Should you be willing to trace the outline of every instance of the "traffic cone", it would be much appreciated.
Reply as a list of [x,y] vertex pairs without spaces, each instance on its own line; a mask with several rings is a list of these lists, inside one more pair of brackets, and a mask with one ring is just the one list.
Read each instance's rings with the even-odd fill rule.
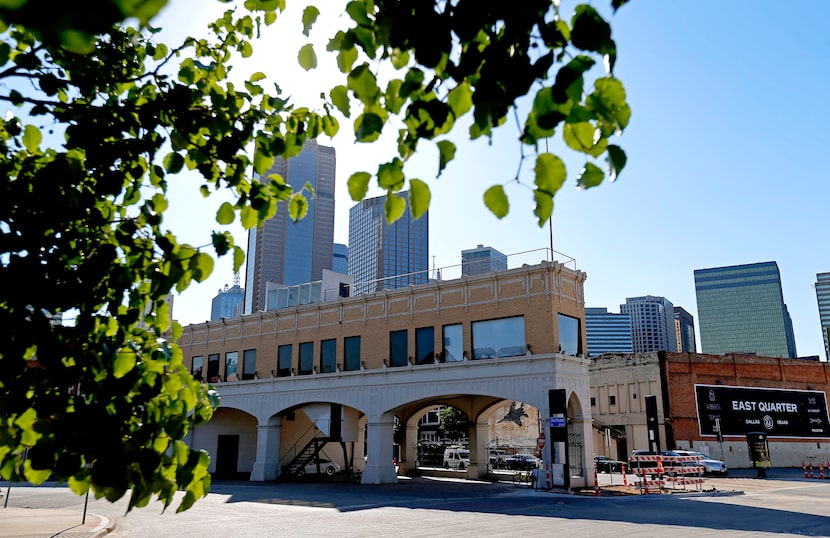
[[820,479],[824,479],[825,477],[824,468],[824,464],[825,463],[821,462],[819,464],[819,477]]
[[802,459],[802,464],[804,476],[804,478],[808,478],[808,475],[805,461],[803,460]]
[[626,466],[624,462],[622,464],[622,468],[623,482],[625,487],[629,487],[628,486],[626,471]]
[[812,461],[810,462],[809,471],[809,478],[814,478],[814,474]]

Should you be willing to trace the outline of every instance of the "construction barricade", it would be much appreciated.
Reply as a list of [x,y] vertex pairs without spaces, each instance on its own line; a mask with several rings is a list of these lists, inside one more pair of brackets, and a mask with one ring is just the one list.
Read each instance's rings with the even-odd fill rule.
[[636,485],[642,494],[661,493],[666,489],[680,489],[687,490],[687,486],[694,486],[694,489],[701,490],[704,480],[704,468],[699,463],[699,458],[687,456],[635,455],[629,461],[630,468],[637,478]]

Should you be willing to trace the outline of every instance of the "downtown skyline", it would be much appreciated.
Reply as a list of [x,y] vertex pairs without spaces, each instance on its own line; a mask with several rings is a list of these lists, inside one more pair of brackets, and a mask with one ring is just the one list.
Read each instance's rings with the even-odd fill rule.
[[[766,1],[680,4],[636,0],[625,5],[610,19],[619,53],[615,74],[623,81],[632,110],[631,125],[616,141],[628,154],[628,164],[616,182],[577,192],[574,178],[585,161],[564,148],[560,137],[551,138],[551,150],[565,160],[569,179],[556,197],[553,218],[553,248],[576,259],[576,267],[587,274],[584,306],[616,309],[628,296],[661,295],[697,317],[693,272],[697,269],[771,261],[779,263],[784,298],[792,317],[798,356],[825,355],[815,291],[816,274],[830,271],[830,253],[824,246],[822,217],[830,192],[822,156],[829,139],[822,127],[830,117],[830,109],[819,106],[828,80],[823,53],[829,43],[820,22],[830,15],[830,5],[811,5],[812,16],[804,19],[801,8]],[[431,188],[429,267],[459,265],[462,251],[483,243],[508,254],[550,247],[548,226],[539,228],[532,214],[531,190],[513,182],[521,156],[514,125],[496,132],[492,142],[463,140],[463,128],[454,141],[458,146],[457,157],[436,181],[437,151],[425,143],[407,167],[408,175],[426,180]],[[370,145],[354,143],[350,132],[320,143],[335,147],[338,157],[335,199],[334,242],[348,243],[348,210],[353,206],[345,182],[354,171],[375,169],[380,153],[394,149],[394,138]],[[323,69],[334,61],[321,55],[318,72],[300,71],[292,54],[275,59],[263,45],[253,59],[276,75],[288,95],[318,94]],[[211,279],[177,297],[173,315],[183,323],[199,323],[208,318],[211,296],[234,276],[228,260],[219,260]],[[186,207],[181,217],[170,216],[170,228],[192,244],[205,244],[206,230],[214,226],[215,208],[202,211],[200,225]],[[512,207],[509,215],[500,221],[487,211],[481,199],[484,190],[496,182],[504,185]],[[158,21],[183,20],[179,13],[192,11],[193,2],[173,1]],[[532,183],[532,161],[523,162],[520,182]],[[290,22],[302,9],[292,1],[283,17]],[[182,196],[193,195],[193,184],[173,187]],[[247,233],[232,226],[238,244],[244,244]],[[778,35],[779,39],[762,41],[762,35]],[[373,187],[367,197],[383,194]],[[196,32],[192,24],[181,31]]]

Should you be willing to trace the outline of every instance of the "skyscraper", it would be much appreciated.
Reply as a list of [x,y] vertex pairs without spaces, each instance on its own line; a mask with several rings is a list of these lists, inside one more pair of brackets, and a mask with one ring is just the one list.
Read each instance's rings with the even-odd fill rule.
[[489,273],[491,271],[502,271],[507,269],[507,256],[492,247],[485,247],[479,243],[476,249],[462,250],[462,275],[472,276]]
[[277,173],[295,190],[300,190],[307,182],[313,189],[314,195],[307,194],[308,210],[306,217],[295,223],[289,217],[286,202],[280,202],[276,215],[267,221],[259,228],[249,231],[245,293],[245,313],[256,312],[265,308],[266,283],[270,282],[288,286],[322,279],[322,269],[332,270],[334,226],[334,189],[336,157],[334,148],[319,145],[312,139],[306,143],[300,154],[288,160],[277,159],[273,166],[264,176]]
[[817,274],[817,281],[815,285],[820,319],[825,348],[825,358],[830,361],[830,346],[828,342],[828,330],[830,330],[830,273],[826,272]]
[[691,314],[681,307],[674,306],[674,315],[677,345],[677,351],[694,353],[696,352],[695,331],[694,319]]
[[220,289],[212,301],[210,321],[216,321],[225,318],[232,318],[242,314],[244,303],[244,291],[240,286],[238,274],[235,277],[233,287],[229,288],[226,284],[224,289]]
[[626,303],[620,306],[621,313],[628,314],[630,319],[633,352],[638,353],[653,351],[675,351],[677,347],[673,304],[664,297],[650,296],[627,298]]
[[632,352],[632,334],[629,314],[607,312],[607,308],[585,308],[585,322],[588,353],[588,357],[592,357],[606,353],[615,352]]
[[333,261],[332,270],[338,273],[344,274],[348,274],[349,246],[342,244],[336,242],[333,246]]
[[711,354],[738,353],[755,353],[762,356],[796,358],[796,351],[792,323],[784,301],[779,270],[776,262],[757,263],[695,270],[694,274],[702,352]]
[[[349,274],[355,278],[355,293],[369,293],[385,289],[393,289],[412,284],[426,283],[428,279],[429,217],[427,212],[417,220],[413,219],[407,207],[405,214],[390,226],[386,223],[384,212],[385,195],[361,201],[350,209],[349,222]],[[394,194],[406,200],[407,192]]]

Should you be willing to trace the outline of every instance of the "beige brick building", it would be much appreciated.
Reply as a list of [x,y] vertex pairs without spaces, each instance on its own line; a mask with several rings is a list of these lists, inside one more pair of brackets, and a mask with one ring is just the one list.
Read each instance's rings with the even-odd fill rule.
[[399,423],[400,471],[405,473],[415,462],[418,420],[436,405],[451,405],[465,412],[470,422],[470,464],[465,470],[469,478],[485,475],[491,420],[512,401],[524,402],[549,417],[548,390],[566,388],[569,432],[580,448],[572,450],[567,474],[563,469],[565,443],[547,443],[544,460],[556,464],[574,485],[591,480],[591,418],[588,403],[588,361],[582,357],[585,346],[583,283],[586,275],[555,261],[503,271],[283,309],[256,313],[239,318],[188,326],[178,342],[194,373],[215,384],[223,402],[213,421],[192,434],[190,443],[214,453],[211,471],[250,474],[252,480],[270,480],[292,465],[307,445],[321,438],[324,456],[343,465],[363,468],[364,483],[394,482],[393,437]]

